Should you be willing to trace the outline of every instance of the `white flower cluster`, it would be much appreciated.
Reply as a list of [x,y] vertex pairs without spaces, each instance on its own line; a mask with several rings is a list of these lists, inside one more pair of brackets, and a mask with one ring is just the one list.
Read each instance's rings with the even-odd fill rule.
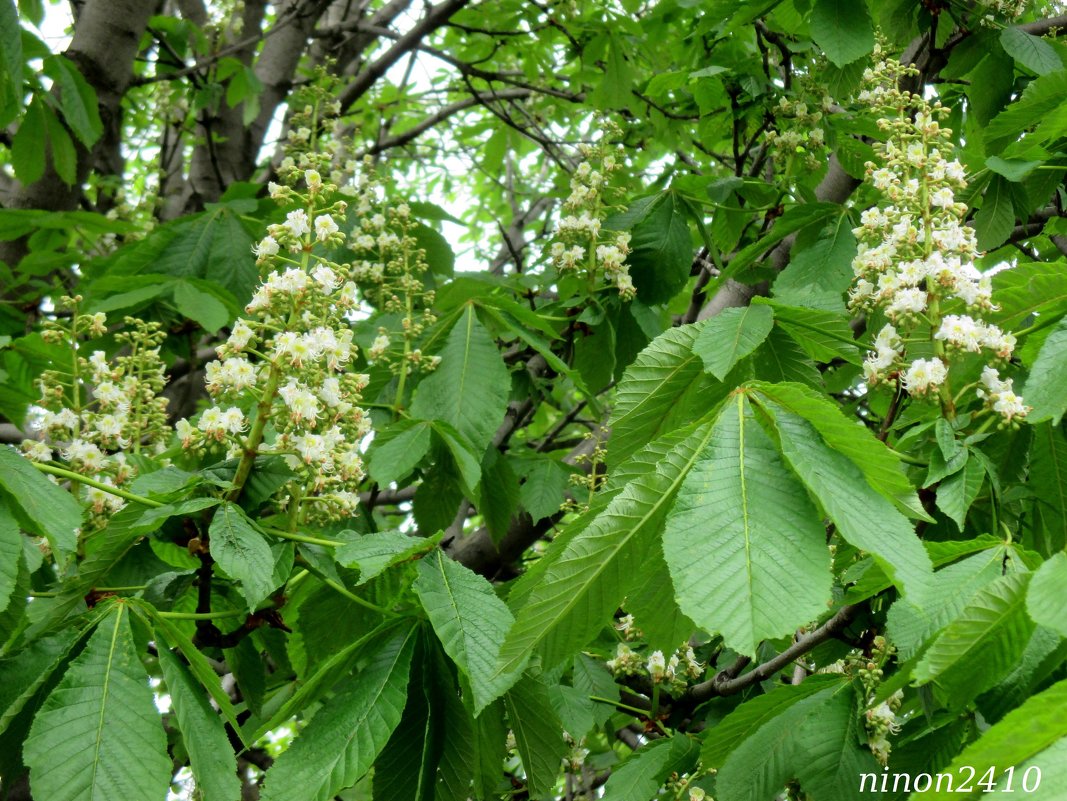
[[[622,299],[631,299],[637,294],[626,264],[626,258],[630,252],[630,233],[607,233],[605,238],[601,238],[603,202],[603,193],[608,175],[620,166],[613,154],[602,155],[598,148],[583,146],[580,151],[583,158],[571,176],[570,185],[571,192],[563,205],[565,213],[557,225],[557,240],[551,245],[549,253],[556,268],[562,273],[583,271],[590,280],[594,281],[601,275],[618,290]],[[590,159],[599,159],[600,169],[594,169]]]
[[903,698],[903,692],[898,690],[886,700],[865,712],[865,721],[868,732],[868,746],[875,757],[882,765],[886,765],[891,749],[890,736],[898,734],[902,730],[896,714]]
[[[955,403],[948,388],[953,358],[964,353],[986,353],[989,360],[1005,362],[1011,358],[1016,343],[1013,335],[982,319],[982,314],[993,309],[990,280],[973,266],[978,253],[974,231],[963,223],[968,206],[955,200],[955,193],[966,186],[964,166],[944,155],[951,147],[950,132],[937,121],[949,111],[898,88],[899,80],[910,71],[898,64],[882,62],[864,74],[869,87],[859,96],[883,113],[878,126],[889,133],[888,141],[879,147],[882,164],[867,163],[869,182],[887,199],[885,205],[866,209],[854,233],[860,242],[853,263],[855,280],[849,294],[851,307],[881,313],[888,319],[876,336],[873,349],[864,362],[864,377],[871,386],[897,376],[912,396],[939,396],[944,407]],[[1026,415],[1026,408],[1014,394],[1017,402],[988,405],[1009,421]],[[917,358],[906,355],[909,343],[928,342],[926,353]]]
[[669,658],[660,650],[653,651],[645,660],[625,643],[618,643],[615,658],[606,661],[606,667],[616,676],[637,675],[647,675],[653,683],[666,685],[673,690],[683,690],[689,680],[699,679],[703,674],[704,666],[698,661],[692,648],[687,643],[680,646]]
[[[250,451],[281,455],[300,476],[303,493],[297,503],[318,519],[338,518],[354,510],[359,498],[355,491],[364,474],[359,445],[370,429],[369,416],[358,405],[368,377],[350,371],[357,350],[345,316],[358,305],[358,292],[348,265],[334,263],[316,249],[318,242],[331,246],[345,240],[336,227],[320,224],[318,220],[344,212],[341,204],[333,204],[329,214],[314,216],[319,196],[337,190],[314,170],[304,172],[306,192],[272,187],[271,194],[284,202],[299,201],[306,207],[288,213],[286,223],[273,229],[269,238],[302,255],[299,265],[271,270],[246,308],[249,318],[237,320],[226,343],[218,349],[219,360],[206,366],[206,387],[217,404],[203,411],[196,423],[181,419],[175,427],[185,448],[200,448],[222,444],[234,458]],[[265,246],[265,239],[258,249],[261,264],[295,263]],[[315,232],[306,222],[315,217]]]
[[[127,331],[116,334],[116,340],[129,349],[122,355],[109,360],[104,350],[93,350],[88,358],[78,354],[85,340],[106,334],[106,314],[81,315],[75,310],[80,298],[65,298],[60,305],[74,309],[69,328],[54,320],[46,325],[45,340],[70,347],[74,371],[45,371],[40,380],[42,410],[36,424],[45,439],[23,441],[22,450],[29,459],[39,462],[62,461],[68,469],[115,488],[129,481],[135,472],[126,452],[160,454],[169,438],[165,413],[167,398],[158,397],[166,382],[158,348],[164,337],[159,325],[126,317]],[[95,515],[105,516],[122,508],[125,501],[100,489],[82,485],[80,491]]]

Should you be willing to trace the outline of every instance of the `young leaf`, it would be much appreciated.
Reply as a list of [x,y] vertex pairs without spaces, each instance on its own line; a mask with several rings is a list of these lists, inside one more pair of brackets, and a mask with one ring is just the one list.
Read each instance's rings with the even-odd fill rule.
[[136,651],[125,604],[116,603],[99,623],[83,651],[71,663],[63,677],[35,717],[24,747],[24,758],[31,771],[31,787],[34,797],[51,801],[93,801],[97,799],[164,799],[171,778],[171,760],[167,754],[165,733],[148,684],[148,677]]
[[0,446],[0,486],[9,493],[11,504],[17,515],[21,514],[21,522],[28,529],[45,537],[53,549],[62,557],[74,551],[82,520],[82,509],[72,495],[47,479],[27,460],[10,447]]
[[397,633],[384,643],[367,667],[349,681],[346,687],[318,712],[267,772],[262,799],[266,801],[290,801],[295,798],[311,801],[325,801],[356,782],[368,772],[401,720],[406,698],[413,651],[419,629],[411,627]]
[[418,563],[418,574],[413,587],[445,651],[454,661],[469,681],[472,692],[473,710],[476,716],[512,683],[512,676],[494,673],[500,646],[513,622],[512,612],[496,595],[488,581],[457,562],[445,556],[439,548]]
[[937,488],[936,505],[946,515],[955,522],[960,532],[964,531],[964,525],[968,511],[980,492],[985,478],[985,471],[979,459],[969,459],[962,468],[942,481]]
[[1027,609],[1032,619],[1039,624],[1052,628],[1067,637],[1067,565],[1067,554],[1062,551],[1055,554],[1043,563],[1032,578],[1027,595]]
[[210,553],[222,569],[241,584],[242,593],[251,612],[268,596],[275,586],[273,579],[274,567],[274,558],[265,537],[252,523],[237,504],[228,502],[221,505],[213,518],[209,528]]
[[51,113],[39,97],[34,97],[27,108],[12,141],[11,156],[16,178],[25,185],[29,185],[39,180],[44,173],[45,165],[46,149],[43,145],[46,139],[46,130],[45,115]]
[[752,353],[766,338],[773,328],[774,320],[773,309],[764,305],[752,305],[743,307],[726,309],[711,318],[692,344],[693,352],[700,356],[706,370],[722,381],[738,361]]
[[220,718],[210,704],[206,695],[184,664],[168,648],[161,648],[158,653],[160,666],[189,758],[198,793],[206,801],[231,801],[241,795],[241,784],[237,774],[237,763]]
[[1028,33],[1018,27],[1011,26],[1003,29],[1000,36],[1000,42],[1005,51],[1017,62],[1037,75],[1044,75],[1064,69],[1064,64],[1056,50],[1050,43],[1039,37]]
[[82,144],[87,148],[91,148],[99,138],[103,131],[103,126],[99,113],[99,105],[96,93],[79,71],[72,61],[61,55],[45,57],[43,64],[44,73],[54,80],[54,84],[59,91],[60,107],[66,124]]
[[721,632],[728,648],[754,657],[761,640],[787,635],[825,610],[831,594],[830,558],[821,519],[802,486],[785,466],[771,441],[756,421],[746,397],[741,393],[725,405],[714,426],[710,441],[683,482],[665,524],[663,546],[682,612],[708,632]]
[[369,473],[372,479],[381,486],[386,486],[408,474],[421,460],[429,450],[431,442],[431,428],[428,422],[405,420],[376,433],[374,446],[370,453],[369,464]]
[[473,305],[468,305],[449,334],[441,355],[442,360],[438,368],[420,383],[411,410],[412,416],[425,420],[440,420],[450,424],[473,444],[479,455],[486,449],[503,418],[507,404],[510,384],[510,375],[492,339],[477,318]]

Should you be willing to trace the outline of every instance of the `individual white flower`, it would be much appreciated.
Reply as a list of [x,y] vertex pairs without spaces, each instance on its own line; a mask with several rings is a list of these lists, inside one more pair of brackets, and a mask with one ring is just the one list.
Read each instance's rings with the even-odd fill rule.
[[292,236],[298,238],[310,233],[307,214],[302,208],[288,212],[285,225],[289,232]]
[[659,682],[666,676],[666,660],[662,651],[656,650],[649,657],[646,664],[646,669],[653,682]]
[[912,362],[902,377],[905,388],[913,395],[922,395],[930,391],[938,389],[947,377],[947,368],[944,362],[937,358],[917,359]]
[[248,345],[254,334],[253,330],[244,319],[240,318],[235,322],[227,343],[231,349],[238,352],[244,349]]
[[47,462],[52,460],[53,456],[52,448],[45,442],[37,440],[24,439],[21,444],[22,450],[26,457],[32,461],[39,462]]
[[319,265],[312,270],[312,277],[319,285],[322,291],[326,294],[330,294],[337,288],[339,281],[336,273],[330,268],[324,265]]
[[262,239],[259,243],[252,246],[252,253],[256,256],[258,261],[262,261],[270,256],[276,255],[279,251],[279,244],[273,237],[268,235]]
[[279,200],[285,197],[287,190],[284,186],[275,182],[268,182],[268,192],[271,199]]
[[110,381],[103,381],[95,386],[93,390],[93,395],[100,403],[103,407],[110,407],[122,404],[126,402],[127,398],[120,388]]
[[184,449],[190,447],[196,436],[196,429],[190,424],[188,420],[183,418],[178,420],[175,425],[175,431]]
[[317,170],[309,169],[304,171],[304,177],[306,184],[309,189],[314,191],[320,189],[322,186],[322,179],[320,174]]
[[367,351],[367,358],[373,361],[381,357],[388,349],[391,343],[390,339],[386,334],[381,334],[376,337],[371,346]]
[[334,218],[328,214],[320,215],[315,218],[315,231],[318,241],[325,242],[331,235],[335,234],[340,230]]

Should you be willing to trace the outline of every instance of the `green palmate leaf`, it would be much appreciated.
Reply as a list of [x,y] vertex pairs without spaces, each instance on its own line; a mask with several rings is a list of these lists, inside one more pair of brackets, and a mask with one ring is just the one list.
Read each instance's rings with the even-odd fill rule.
[[856,419],[847,417],[838,405],[829,400],[823,394],[801,385],[752,383],[753,388],[785,409],[803,418],[814,427],[830,447],[848,457],[863,473],[869,484],[877,491],[913,516],[923,518],[927,517],[912,485],[902,469],[903,465],[898,455],[875,436],[872,431]]
[[1006,714],[1020,705],[1041,686],[1067,659],[1067,641],[1054,629],[1039,625],[1035,629],[1019,661],[1003,679],[976,700],[976,704],[983,717],[991,724],[997,722]]
[[[653,198],[644,208],[644,213],[632,228],[631,251],[627,261],[639,298],[646,303],[660,303],[668,300],[683,287],[688,279],[693,255],[687,208],[684,200],[675,192],[669,190]],[[611,227],[611,219],[607,225]]]
[[25,185],[29,185],[39,180],[43,174],[45,167],[46,149],[40,145],[46,140],[46,115],[52,113],[39,97],[35,97],[28,106],[12,142],[11,155],[16,178]]
[[231,311],[214,293],[206,291],[189,280],[180,280],[173,283],[172,296],[176,307],[182,315],[197,323],[207,332],[216,332],[231,321]]
[[769,306],[754,305],[726,309],[708,321],[693,343],[692,349],[703,361],[705,370],[722,381],[739,361],[753,352],[766,338],[773,328],[774,320],[773,310]]
[[98,799],[143,799],[147,801],[162,801],[166,798],[172,766],[167,754],[165,733],[152,697],[147,675],[137,655],[125,604],[117,603],[105,614],[81,654],[75,658],[34,719],[24,747],[24,757],[31,770],[31,788],[35,797],[47,801],[94,801]]
[[1009,160],[994,156],[989,156],[985,163],[989,169],[1013,182],[1020,182],[1043,162],[1039,161],[1031,161]]
[[1043,563],[1031,580],[1027,596],[1027,609],[1032,619],[1040,625],[1049,627],[1057,631],[1063,636],[1067,637],[1067,553],[1060,551]]
[[604,790],[603,801],[627,801],[638,798],[645,799],[656,797],[657,792],[672,774],[682,775],[694,770],[699,754],[699,744],[691,738],[680,734],[652,742],[640,748],[624,761],[622,765],[614,768]]
[[[182,631],[170,621],[159,616],[155,609],[147,608],[152,617],[155,633],[164,647],[177,647],[186,660],[189,670],[211,697],[221,714],[239,736],[243,733],[229,695],[222,686],[221,679],[207,658]],[[249,745],[254,741],[245,739],[245,744]]]
[[45,537],[61,560],[75,549],[79,530],[82,522],[82,511],[80,506],[70,494],[48,480],[28,461],[10,447],[0,446],[0,485],[9,495],[9,508],[13,509],[21,524],[28,529]]
[[208,701],[208,697],[183,663],[166,647],[159,650],[159,660],[166,686],[189,758],[198,793],[206,801],[232,801],[240,796],[241,784],[237,774],[237,763],[220,718]]
[[928,648],[913,672],[913,678],[921,684],[933,682],[948,702],[957,708],[993,685],[1011,669],[1023,652],[1034,629],[1034,623],[1026,613],[1026,591],[1031,575],[1024,573],[1017,573],[999,578],[979,592]]
[[1031,315],[1036,313],[1054,318],[1067,312],[1067,262],[1057,261],[1052,263],[1034,262],[1021,264],[1009,270],[1003,270],[993,275],[993,292],[1001,309],[990,314],[989,318],[1006,330],[1019,329]]
[[228,502],[221,505],[213,518],[209,528],[210,554],[225,572],[239,582],[250,612],[265,599],[276,586],[274,580],[274,558],[265,537],[237,505]]
[[413,657],[405,707],[399,723],[375,763],[373,782],[373,798],[377,801],[432,801],[434,797],[436,773],[445,737],[453,733],[443,731],[443,699],[437,696],[437,688],[431,679],[433,668],[425,643],[419,643]]
[[495,449],[489,449],[486,453],[481,466],[481,479],[477,502],[477,507],[493,540],[497,542],[503,539],[519,506],[519,480],[512,468],[509,460]]
[[6,126],[17,114],[22,101],[23,67],[22,33],[19,23],[19,16],[13,0],[0,0],[0,125]]
[[725,405],[714,426],[710,441],[683,482],[665,524],[663,547],[682,612],[708,632],[721,632],[728,648],[754,657],[761,640],[787,635],[825,610],[831,594],[830,560],[821,519],[801,484],[784,465],[772,442],[759,425],[743,393]]
[[564,501],[571,473],[565,465],[550,458],[534,459],[523,459],[516,464],[516,470],[524,480],[519,486],[519,499],[522,506],[536,522],[557,512]]
[[1052,45],[1043,39],[1028,33],[1017,27],[1007,27],[1001,32],[1000,42],[1005,51],[1017,62],[1038,75],[1044,75],[1063,69],[1064,65],[1057,52]]
[[842,537],[854,546],[870,553],[896,584],[916,599],[924,598],[929,590],[932,571],[930,560],[906,518],[868,483],[859,467],[845,456],[829,447],[809,423],[772,402],[761,400],[760,405],[772,415],[781,440],[781,447],[786,460],[822,506]]
[[45,57],[43,64],[44,73],[51,78],[59,92],[60,106],[66,124],[82,144],[87,148],[92,147],[103,132],[103,126],[99,113],[99,105],[95,92],[72,62],[62,55]]
[[704,322],[670,329],[654,339],[626,370],[620,382],[609,424],[613,432],[608,445],[608,463],[612,468],[649,442],[674,428],[679,428],[704,413],[727,392],[713,378],[704,375],[702,362],[692,349],[694,342],[708,323]]
[[1014,226],[1016,215],[1009,181],[1001,176],[997,175],[990,182],[983,197],[981,207],[973,219],[979,250],[992,250],[1004,243]]
[[659,650],[668,653],[678,647],[679,643],[686,642],[698,627],[679,607],[670,571],[661,553],[653,551],[643,568],[643,581],[626,597],[625,610],[636,618],[638,628],[644,633],[644,640],[650,650]]
[[[785,784],[787,780],[812,767],[811,762],[814,756],[807,748],[813,744],[801,738],[800,734],[811,720],[827,713],[836,696],[842,695],[851,702],[852,692],[850,684],[838,681],[814,694],[794,703],[739,744],[725,761],[717,775],[715,792],[723,798],[733,801],[763,801],[774,796]],[[820,764],[825,765],[823,754],[834,747],[831,743],[815,743],[815,750],[820,756]],[[839,733],[833,739],[838,741]]]
[[[966,775],[960,771],[966,766],[975,770],[974,776],[983,777],[990,769],[999,781],[1009,767],[1021,765],[1032,759],[1039,765],[1041,756],[1057,753],[1051,749],[1067,736],[1067,716],[1062,715],[1067,703],[1067,680],[1063,680],[1027,700],[1024,704],[1008,714],[960,753],[945,770],[955,776]],[[932,801],[939,798],[969,799],[977,797],[983,788],[974,784],[974,789],[968,793],[938,791],[936,787],[911,795],[912,801]],[[1016,771],[1016,792],[1022,772]]]
[[1026,130],[1055,112],[1062,109],[1062,105],[1067,96],[1067,70],[1059,70],[1039,77],[1028,85],[1020,97],[1001,112],[985,127],[984,134],[987,152],[999,152],[1005,145],[1018,137],[1021,131]]
[[484,451],[479,450],[467,438],[462,435],[451,425],[442,421],[436,421],[431,424],[434,437],[442,442],[452,458],[461,484],[465,493],[472,497],[477,497],[477,489],[481,481],[482,470],[481,463],[481,455]]
[[809,358],[797,342],[780,328],[774,328],[753,359],[756,379],[773,383],[799,383],[818,388],[823,387],[823,378],[813,360]]
[[471,714],[459,698],[443,657],[439,657],[434,673],[435,692],[440,700],[440,716],[443,720],[442,729],[446,734],[439,758],[437,779],[434,796],[435,801],[468,801],[472,796],[471,787],[476,771],[478,759],[478,745],[476,739],[476,723]]
[[53,165],[56,173],[68,186],[72,186],[77,179],[77,156],[74,143],[67,129],[50,109],[46,109],[44,118]]
[[578,521],[584,527],[570,539],[532,587],[502,648],[497,673],[512,673],[522,667],[534,650],[541,654],[547,666],[554,666],[583,646],[608,622],[624,597],[641,579],[641,569],[656,541],[665,514],[678,488],[710,438],[712,427],[706,424],[699,427],[670,451],[653,472],[645,474],[628,485],[590,522]]
[[766,694],[758,695],[740,705],[719,722],[710,726],[701,751],[701,760],[705,767],[720,769],[733,752],[766,725],[778,719],[795,705],[820,694],[828,689],[832,691],[843,683],[840,676],[826,675],[816,675],[808,678],[800,685],[779,687]]
[[792,306],[807,307],[842,313],[846,312],[844,295],[853,279],[852,260],[856,253],[857,243],[851,229],[850,217],[843,214],[828,227],[823,237],[810,247],[792,253],[789,264],[774,281],[773,294],[775,299]]
[[35,639],[16,655],[0,660],[0,736],[4,733],[23,709],[67,656],[82,633],[69,627],[49,637]]
[[262,801],[290,801],[296,797],[310,801],[326,801],[343,789],[352,785],[366,774],[400,722],[406,699],[409,675],[418,628],[410,627],[397,633],[384,642],[365,669],[349,680],[347,684],[307,725],[267,772]]
[[1005,548],[997,546],[973,555],[939,570],[935,575],[937,589],[936,597],[913,602],[906,598],[898,599],[890,609],[887,618],[888,632],[902,659],[911,659],[927,640],[955,619],[980,590],[1002,575],[1006,556]]
[[500,647],[514,619],[506,604],[497,597],[488,581],[445,555],[438,549],[418,564],[418,574],[413,586],[445,651],[455,662],[469,682],[472,693],[473,709],[476,716],[514,681],[512,676],[494,672]]
[[958,528],[962,533],[968,510],[977,497],[984,483],[985,471],[981,462],[977,459],[969,459],[962,468],[942,481],[937,489],[936,504],[939,509],[956,523]]
[[473,306],[468,305],[452,329],[440,354],[442,359],[440,366],[420,383],[411,410],[413,416],[426,420],[440,420],[448,423],[473,444],[478,455],[485,450],[502,420],[506,409],[510,383],[509,373],[491,337],[478,320]]
[[1024,400],[1033,408],[1028,417],[1029,422],[1037,422],[1052,418],[1056,424],[1067,410],[1067,318],[1063,318],[1047,337],[1038,354],[1022,392]]
[[504,697],[510,727],[514,733],[517,749],[525,771],[530,794],[535,797],[548,792],[555,784],[562,758],[568,750],[562,736],[562,726],[549,700],[548,688],[537,679],[527,676],[517,683]]
[[860,745],[861,739],[860,712],[857,708],[859,700],[850,692],[839,692],[831,697],[815,714],[808,716],[797,732],[797,751],[801,758],[795,769],[804,792],[821,801],[854,801],[859,777],[866,773],[877,773],[880,767],[871,752]]
[[419,463],[429,450],[431,442],[431,425],[425,422],[405,420],[376,433],[374,446],[370,454],[369,465],[369,473],[372,479],[380,485],[385,486],[404,477]]
[[427,538],[413,537],[398,530],[391,530],[358,535],[353,532],[351,538],[336,549],[336,561],[343,566],[358,569],[360,573],[356,586],[364,584],[394,565],[413,560],[432,549],[439,540],[440,536]]
[[853,334],[848,319],[844,314],[820,309],[790,306],[775,300],[758,297],[753,299],[753,305],[769,305],[774,311],[776,326],[786,333],[813,359],[826,364],[838,358],[854,364],[861,364],[862,358],[859,349],[853,341]]
[[849,0],[816,0],[811,12],[810,25],[812,37],[833,64],[841,67],[867,55],[872,51],[874,44],[873,25],[865,3],[856,3]]
[[6,498],[0,496],[0,612],[7,608],[18,579],[19,566],[23,548],[23,540],[18,524]]

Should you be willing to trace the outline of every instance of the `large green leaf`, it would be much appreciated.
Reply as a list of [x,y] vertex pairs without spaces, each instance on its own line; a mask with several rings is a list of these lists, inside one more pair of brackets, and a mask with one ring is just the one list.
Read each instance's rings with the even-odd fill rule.
[[1027,596],[1027,609],[1032,619],[1040,625],[1047,626],[1059,632],[1062,636],[1067,637],[1067,553],[1060,551],[1043,563],[1031,580]]
[[682,612],[708,632],[721,632],[728,648],[754,657],[760,641],[790,634],[825,610],[831,597],[830,559],[822,523],[804,488],[783,463],[773,443],[755,419],[744,394],[739,393],[723,409],[714,426],[710,440],[682,484],[665,524],[663,547]]
[[653,472],[644,475],[629,484],[584,528],[571,538],[530,591],[502,648],[497,673],[511,673],[521,668],[533,651],[540,652],[547,666],[554,666],[583,646],[607,623],[626,594],[641,579],[641,569],[656,541],[665,514],[678,488],[710,437],[712,428],[707,424],[701,426],[669,452]]
[[842,537],[854,546],[871,554],[889,577],[915,599],[924,598],[931,587],[932,569],[930,560],[906,518],[868,483],[859,467],[841,453],[830,448],[807,421],[772,402],[761,400],[760,405],[772,414],[777,428],[786,460],[822,506]]
[[51,636],[35,639],[14,656],[0,660],[0,734],[4,733],[12,722],[66,657],[81,634],[72,628],[62,630]]
[[689,277],[693,251],[685,201],[673,191],[668,190],[655,198],[646,208],[644,215],[632,228],[631,249],[627,262],[639,299],[650,304],[665,302],[674,296],[685,284]]
[[753,352],[766,338],[773,328],[774,320],[773,310],[764,304],[725,309],[710,319],[692,345],[693,352],[700,356],[706,370],[722,381],[739,361]]
[[514,619],[506,604],[498,598],[487,580],[446,556],[438,549],[418,563],[418,574],[413,587],[446,653],[453,659],[470,683],[474,713],[478,714],[512,683],[512,677],[494,672],[500,647]]
[[1031,449],[1028,484],[1037,499],[1042,526],[1047,537],[1049,549],[1061,549],[1067,546],[1067,440],[1061,426],[1054,426],[1046,422],[1033,427],[1033,441]]
[[375,434],[374,448],[370,451],[368,472],[371,478],[381,486],[385,486],[404,477],[419,463],[429,450],[431,442],[431,425],[423,421],[404,420]]
[[1044,320],[1046,315],[1054,317],[1067,311],[1067,264],[1063,261],[1049,262],[1032,262],[1020,264],[1011,269],[998,272],[992,277],[993,293],[1000,308],[990,313],[989,318],[1006,330],[1020,329],[1029,316],[1038,312]]
[[15,6],[14,0],[0,0],[0,125],[5,126],[15,118],[22,103],[23,67],[22,31],[19,22],[19,14]]
[[435,546],[441,537],[421,538],[412,536],[398,530],[388,530],[363,534],[350,533],[350,537],[336,551],[336,560],[341,565],[359,570],[360,574],[356,586],[364,584],[394,565],[413,560]]
[[1039,77],[1028,84],[1020,97],[991,120],[984,130],[986,151],[990,153],[998,152],[1008,143],[1016,139],[1020,134],[1040,121],[1054,118],[1061,126],[1064,122],[1064,102],[1067,98],[1067,70],[1061,70]]
[[1067,409],[1067,318],[1063,318],[1042,344],[1022,392],[1024,401],[1032,407],[1027,419],[1036,422],[1051,418],[1057,424]]
[[7,608],[18,579],[19,563],[23,548],[23,540],[18,524],[6,498],[0,495],[0,612]]
[[778,301],[762,297],[755,297],[752,305],[766,305],[774,309],[775,325],[789,335],[809,357],[818,362],[827,363],[840,359],[859,365],[863,360],[854,338],[846,314],[820,309],[786,305]]
[[795,705],[827,690],[841,686],[841,677],[832,675],[817,675],[808,678],[802,684],[779,687],[761,695],[757,695],[741,704],[720,721],[709,727],[701,752],[701,760],[706,768],[721,768],[734,751],[767,724],[778,719]]
[[952,706],[960,706],[994,684],[1011,669],[1025,649],[1035,625],[1026,612],[1026,592],[1031,574],[1017,573],[1001,577],[979,592],[928,648],[913,671],[913,678],[921,684],[933,682]]
[[418,632],[415,626],[399,632],[386,641],[364,670],[349,680],[347,686],[319,711],[268,771],[262,801],[290,801],[295,798],[311,801],[326,801],[353,784],[366,774],[400,722],[405,703],[413,651]]
[[857,699],[850,692],[837,692],[815,714],[809,715],[796,733],[798,761],[795,772],[805,793],[821,801],[854,801],[860,775],[878,773],[879,767],[871,751],[860,745],[862,736]]
[[[975,776],[984,777],[990,769],[998,781],[1006,770],[1036,758],[1037,764],[1043,755],[1057,753],[1050,749],[1067,736],[1067,717],[1062,713],[1067,706],[1067,680],[1062,680],[1042,692],[1029,698],[1023,705],[1010,712],[958,755],[944,771],[956,776],[963,776],[973,768]],[[969,793],[938,791],[936,787],[912,796],[911,801],[930,801],[941,798],[971,799],[981,794],[981,786],[974,785],[973,791]],[[1022,772],[1015,772],[1017,793]]]
[[189,670],[173,652],[166,648],[160,648],[158,654],[164,680],[190,761],[199,796],[206,801],[231,801],[240,797],[241,783],[237,774],[237,763],[220,718],[208,701],[208,696],[193,677]]
[[52,79],[59,94],[59,104],[64,120],[71,131],[86,148],[91,148],[99,138],[103,131],[103,125],[99,112],[99,105],[96,93],[78,70],[74,63],[62,55],[53,55],[45,58],[43,62],[43,72]]
[[[808,742],[799,736],[809,721],[824,714],[837,695],[843,695],[850,701],[852,693],[850,683],[838,681],[835,685],[825,687],[815,694],[794,703],[739,744],[725,761],[716,778],[716,792],[719,797],[733,801],[766,801],[780,791],[787,781],[810,767],[811,754],[807,751]],[[833,747],[832,743],[816,743],[816,749],[821,752]]]
[[210,548],[211,555],[227,574],[239,582],[250,612],[265,599],[276,586],[273,578],[274,570],[274,558],[264,535],[252,523],[237,504],[228,502],[221,505],[213,518],[209,528]]
[[1014,206],[1010,182],[1002,176],[995,174],[987,187],[982,199],[981,207],[974,217],[974,226],[977,237],[977,244],[980,250],[992,250],[1004,243],[1011,232],[1017,215]]
[[911,482],[905,474],[898,454],[876,438],[869,428],[854,418],[847,417],[838,405],[822,394],[802,385],[783,384],[751,383],[753,388],[782,407],[803,418],[815,428],[830,447],[848,457],[863,473],[867,481],[875,490],[916,517],[927,518]]
[[505,705],[508,715],[509,724],[515,736],[516,746],[524,768],[531,797],[538,797],[550,791],[555,784],[560,768],[560,762],[567,750],[562,734],[562,726],[551,705],[547,687],[535,678],[526,676],[505,695]]
[[61,559],[74,551],[82,520],[82,509],[74,498],[44,476],[27,460],[10,447],[0,445],[0,486],[9,493],[11,506],[26,528],[45,537],[53,549]]
[[35,798],[45,801],[96,801],[100,799],[143,799],[147,801],[165,801],[170,782],[171,762],[167,754],[165,733],[149,687],[147,674],[137,655],[126,606],[117,602],[101,621],[82,652],[71,664],[36,716],[24,746],[24,758],[31,771],[31,788]]
[[699,752],[698,742],[687,736],[679,734],[656,740],[638,749],[619,766],[614,767],[604,789],[603,801],[628,801],[632,799],[648,799],[657,797],[657,792],[672,774],[682,775],[694,770]]
[[473,444],[478,454],[485,450],[504,417],[510,388],[510,377],[499,351],[487,331],[478,320],[473,305],[468,305],[452,329],[440,354],[442,361],[435,371],[420,382],[411,410],[413,416],[426,420],[441,420],[450,424]]
[[647,443],[676,427],[680,427],[700,416],[696,410],[705,411],[726,392],[713,378],[704,375],[702,362],[691,348],[708,321],[670,329],[654,339],[626,370],[619,384],[609,424],[612,432],[608,447],[608,463],[613,468]]
[[1000,36],[1000,42],[1005,51],[1017,62],[1038,75],[1044,75],[1064,69],[1064,64],[1056,50],[1050,43],[1015,26],[1003,29]]
[[807,307],[835,312],[845,312],[844,294],[853,280],[852,260],[856,253],[857,245],[855,237],[852,233],[850,216],[843,214],[827,227],[820,239],[805,249],[794,248],[788,265],[776,278],[773,285],[773,295],[775,299],[795,307]]
[[873,26],[866,3],[849,0],[816,0],[811,12],[810,23],[811,36],[833,64],[841,67],[867,55],[872,51],[874,44]]

